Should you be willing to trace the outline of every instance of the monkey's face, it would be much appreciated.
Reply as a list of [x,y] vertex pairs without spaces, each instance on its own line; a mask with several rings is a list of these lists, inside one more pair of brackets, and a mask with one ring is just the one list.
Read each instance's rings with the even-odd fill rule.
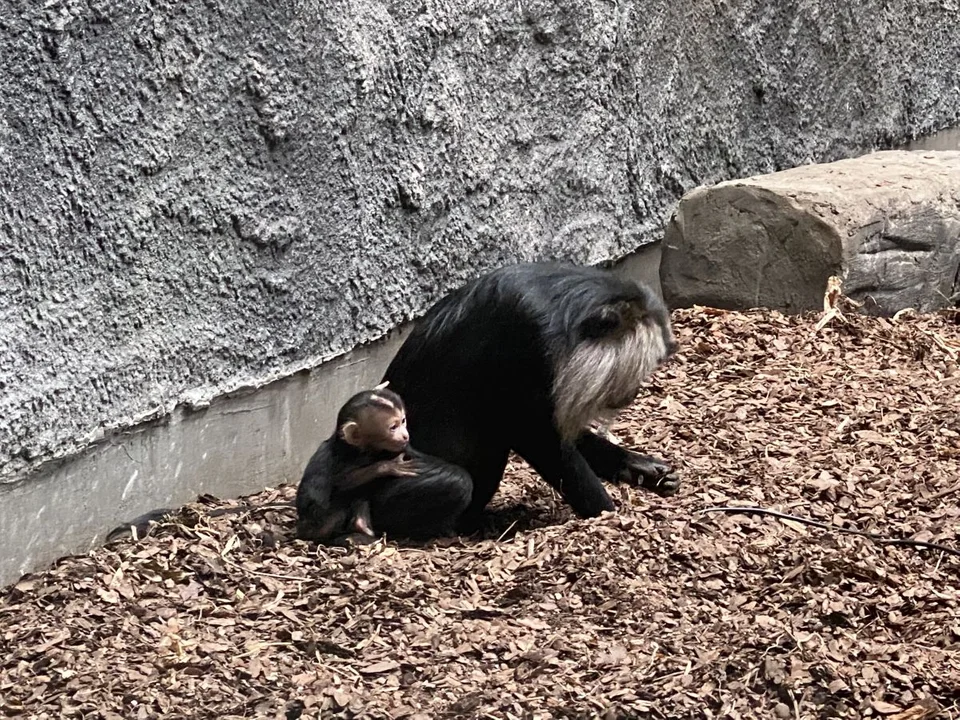
[[409,442],[405,410],[401,407],[379,405],[362,409],[356,416],[355,420],[349,421],[342,425],[338,435],[348,444],[365,452],[384,452],[392,454],[399,454],[406,450]]
[[594,419],[608,419],[633,402],[647,376],[675,352],[677,345],[666,310],[657,299],[651,297],[640,300],[620,301],[605,306],[585,319],[580,328],[580,340],[569,357],[561,359],[554,382],[555,420],[562,437],[572,439]]
[[400,409],[386,412],[378,412],[379,417],[377,423],[379,430],[378,437],[374,438],[373,449],[401,454],[406,449],[409,443],[409,435],[405,413]]

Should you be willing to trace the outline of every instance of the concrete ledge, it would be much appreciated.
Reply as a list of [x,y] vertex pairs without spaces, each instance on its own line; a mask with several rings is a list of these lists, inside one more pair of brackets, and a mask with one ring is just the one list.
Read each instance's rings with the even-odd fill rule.
[[960,126],[947,128],[932,134],[912,140],[905,144],[901,149],[915,151],[960,151]]
[[86,552],[102,542],[111,528],[153,509],[183,505],[203,493],[227,497],[257,492],[266,487],[298,481],[309,456],[334,425],[336,411],[353,392],[377,383],[406,333],[396,331],[383,340],[355,350],[339,358],[255,390],[234,393],[216,399],[198,411],[180,407],[166,418],[121,432],[75,456],[42,467],[37,473],[15,484],[0,486],[0,586],[12,582],[23,574],[41,568],[66,555]]

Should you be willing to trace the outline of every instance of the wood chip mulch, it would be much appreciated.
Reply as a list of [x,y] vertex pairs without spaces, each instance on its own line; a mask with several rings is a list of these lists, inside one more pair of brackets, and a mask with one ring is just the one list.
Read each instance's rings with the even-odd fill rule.
[[[882,319],[848,315],[815,330],[819,315],[788,317],[772,312],[731,313],[698,308],[674,314],[682,353],[657,373],[638,402],[612,429],[627,444],[656,451],[680,466],[685,483],[678,497],[662,499],[638,489],[613,486],[620,513],[578,521],[522,463],[512,462],[486,536],[417,545],[378,544],[356,549],[318,548],[292,538],[293,512],[275,508],[210,518],[209,509],[238,503],[200,499],[138,541],[128,538],[25,578],[0,592],[0,715],[39,718],[571,718],[575,717],[730,718],[960,718],[960,557],[934,549],[884,544],[774,517],[702,510],[731,505],[758,506],[891,538],[911,538],[960,550],[960,312]],[[274,502],[292,497],[293,487],[279,487],[247,500]]]

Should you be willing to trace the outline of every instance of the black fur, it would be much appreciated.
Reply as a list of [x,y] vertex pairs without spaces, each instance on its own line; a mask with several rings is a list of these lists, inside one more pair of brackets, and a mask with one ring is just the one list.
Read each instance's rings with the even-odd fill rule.
[[576,442],[562,443],[554,422],[553,385],[557,360],[568,357],[580,342],[601,336],[614,326],[609,307],[623,300],[643,307],[663,330],[663,341],[669,355],[675,348],[666,307],[649,289],[601,270],[548,263],[514,265],[488,273],[438,301],[417,324],[383,376],[405,401],[410,432],[420,450],[466,469],[473,481],[473,496],[464,521],[471,527],[497,490],[511,449],[528,461],[581,516],[593,516],[615,507],[597,475],[609,480],[638,482],[666,496],[677,491],[679,482],[664,462],[625,450],[592,433],[586,433]]
[[415,463],[416,477],[385,477],[353,490],[344,490],[341,483],[350,471],[395,457],[398,453],[366,451],[352,446],[338,435],[344,424],[357,419],[362,409],[373,406],[371,395],[387,398],[397,408],[404,408],[401,398],[389,389],[357,393],[340,409],[333,434],[319,446],[308,463],[298,488],[295,503],[297,511],[297,535],[304,539],[340,544],[348,538],[364,542],[369,540],[353,532],[350,526],[357,501],[368,501],[374,532],[401,537],[431,537],[451,532],[455,522],[470,501],[472,486],[469,476],[463,469],[424,454],[408,446],[403,454]]

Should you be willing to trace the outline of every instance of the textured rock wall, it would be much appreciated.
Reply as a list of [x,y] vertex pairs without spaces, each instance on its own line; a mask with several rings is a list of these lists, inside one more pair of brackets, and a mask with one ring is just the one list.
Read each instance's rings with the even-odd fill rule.
[[849,2],[516,0],[498,2],[230,0],[67,0],[42,3],[22,0],[1,7],[0,215],[0,477],[9,482],[43,459],[80,448],[111,426],[122,428],[183,402],[200,402],[238,385],[261,383],[379,336],[482,268],[520,259],[551,257],[593,262],[621,255],[657,237],[678,196],[695,185],[853,154],[953,124],[960,113],[960,41],[955,4],[914,0]]

